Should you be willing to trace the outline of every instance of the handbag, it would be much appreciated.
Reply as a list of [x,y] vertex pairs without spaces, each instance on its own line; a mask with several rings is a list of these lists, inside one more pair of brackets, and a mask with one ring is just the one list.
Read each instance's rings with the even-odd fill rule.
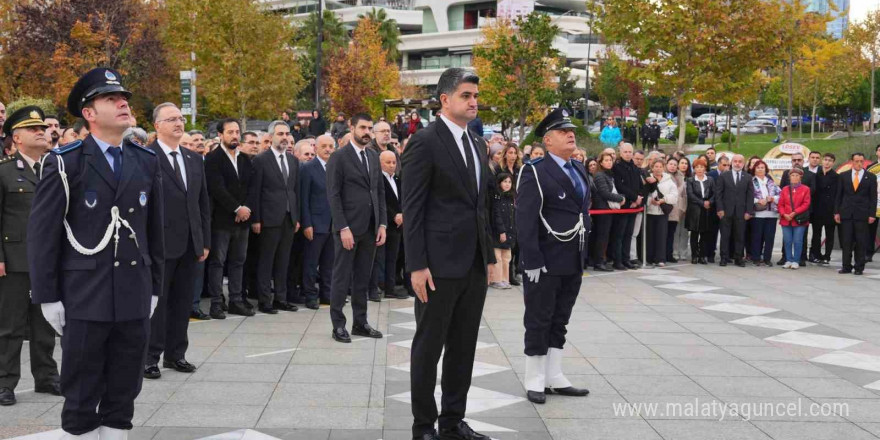
[[[674,206],[665,202],[659,205],[659,207],[663,214],[668,216],[672,211],[674,208]],[[660,193],[659,187],[658,185],[657,193],[661,196],[659,197],[665,199],[665,197],[661,191]],[[657,200],[657,198],[654,199]]]
[[[801,225],[808,223],[810,218],[809,209],[808,211],[795,215],[793,219],[796,222]],[[794,201],[793,190],[790,184],[788,187],[792,206],[792,210],[794,210]]]
[[[622,208],[621,203],[622,202],[618,202],[610,201],[610,200],[606,203],[608,203],[610,209],[614,210],[618,210]],[[616,187],[612,181],[612,189],[611,193],[614,194],[619,194],[616,189]]]

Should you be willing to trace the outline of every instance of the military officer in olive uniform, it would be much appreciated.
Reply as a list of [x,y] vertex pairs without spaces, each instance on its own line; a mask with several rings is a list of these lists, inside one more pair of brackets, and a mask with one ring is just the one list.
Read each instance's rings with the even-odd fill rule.
[[546,394],[557,394],[569,396],[586,396],[589,390],[573,387],[562,372],[562,358],[567,324],[578,294],[587,258],[586,240],[590,229],[590,192],[583,164],[570,158],[576,147],[574,128],[566,109],[558,108],[549,114],[535,129],[536,135],[542,138],[548,154],[542,159],[535,160],[522,168],[518,181],[516,219],[518,242],[522,267],[527,275],[524,280],[525,323],[525,352],[526,356],[525,384],[528,400],[542,405],[546,400]]
[[127,99],[132,95],[122,86],[120,74],[111,68],[97,68],[88,72],[77,81],[68,98],[67,107],[72,116],[84,118],[91,134],[82,141],[69,144],[47,156],[44,161],[42,178],[36,190],[28,230],[28,252],[33,302],[40,305],[47,320],[62,336],[61,390],[65,400],[61,416],[62,427],[73,439],[104,440],[123,440],[131,428],[135,399],[141,390],[143,369],[150,328],[150,318],[163,288],[164,244],[162,183],[158,159],[154,151],[123,140],[123,133],[130,126],[131,114]]
[[35,188],[39,179],[40,158],[49,150],[49,140],[45,133],[46,126],[42,110],[35,106],[27,106],[16,111],[4,122],[3,131],[16,147],[17,153],[0,160],[0,244],[0,405],[13,405],[16,401],[14,391],[20,379],[21,351],[25,334],[29,332],[30,368],[35,380],[35,392],[61,396],[57,364],[53,358],[55,343],[55,332],[42,315],[40,307],[31,303],[26,246],[26,230]]

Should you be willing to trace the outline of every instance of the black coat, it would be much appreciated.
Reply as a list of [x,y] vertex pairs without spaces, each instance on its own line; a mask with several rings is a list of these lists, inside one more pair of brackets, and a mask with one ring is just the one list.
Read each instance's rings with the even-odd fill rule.
[[299,196],[300,191],[299,180],[300,165],[298,160],[290,153],[284,153],[288,166],[288,177],[285,181],[279,163],[278,152],[271,148],[254,157],[252,161],[254,173],[249,185],[248,206],[252,209],[251,222],[260,223],[265,227],[277,227],[282,225],[289,208],[290,214],[290,227],[295,227],[296,223],[300,221]]
[[212,215],[212,228],[219,230],[229,230],[239,227],[247,227],[250,221],[235,223],[236,214],[235,210],[240,206],[246,206],[247,202],[249,183],[253,173],[251,159],[243,153],[239,153],[236,161],[237,167],[237,172],[223,146],[220,146],[206,155],[205,162],[205,169],[209,195],[211,199]]
[[816,175],[814,192],[811,195],[811,209],[812,209],[811,222],[826,223],[833,221],[835,202],[838,190],[839,181],[839,177],[836,171],[832,169],[825,173],[821,168]]
[[401,180],[396,174],[392,176],[397,189],[397,193],[395,193],[389,182],[387,177],[383,174],[382,177],[385,188],[385,195],[387,219],[387,234],[402,234],[403,230],[395,223],[394,219],[397,215],[402,213],[400,198],[401,193],[402,195]]
[[592,209],[599,210],[605,210],[610,209],[608,202],[610,201],[622,203],[625,199],[622,195],[613,193],[612,190],[614,183],[614,179],[611,173],[602,171],[595,174],[594,179],[594,185],[592,193],[593,204]]
[[333,232],[338,233],[347,226],[355,237],[367,233],[372,219],[375,229],[369,233],[378,233],[378,228],[382,225],[386,225],[387,219],[383,179],[378,154],[369,148],[364,149],[367,158],[369,175],[365,174],[362,160],[353,145],[349,143],[331,155],[327,163],[327,193],[331,211]]
[[857,190],[853,190],[853,170],[849,170],[839,174],[839,182],[835,205],[835,214],[839,214],[843,220],[849,219],[857,221],[866,221],[870,217],[874,217],[876,213],[877,191],[877,180],[875,175],[865,170]]
[[627,208],[629,204],[636,201],[638,196],[644,194],[644,190],[642,176],[642,171],[631,161],[618,160],[612,168],[614,180],[617,190],[625,199],[625,204],[624,208]]
[[[687,230],[703,232],[709,231],[713,225],[717,223],[717,219],[715,203],[715,181],[707,176],[703,184],[705,191],[705,195],[703,195],[700,187],[700,183],[696,181],[695,177],[691,177],[686,180],[687,206],[685,217],[685,226]],[[710,202],[710,208],[706,209],[702,203],[707,200]]]
[[[493,197],[492,209],[493,217],[492,239],[494,248],[501,249],[511,249],[516,237],[515,208],[514,197],[512,191],[508,191],[507,193],[497,194]],[[501,233],[506,234],[506,240],[503,244],[500,240]]]
[[734,184],[733,170],[728,170],[721,174],[715,183],[715,189],[716,193],[715,200],[717,211],[724,211],[725,217],[742,218],[746,212],[752,216],[755,214],[754,201],[754,193],[752,181],[752,176],[744,170],[741,171],[740,179]]

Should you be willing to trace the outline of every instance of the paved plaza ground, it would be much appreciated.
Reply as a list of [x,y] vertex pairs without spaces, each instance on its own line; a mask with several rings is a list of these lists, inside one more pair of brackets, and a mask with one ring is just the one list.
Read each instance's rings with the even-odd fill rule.
[[[470,426],[499,439],[658,439],[844,439],[851,440],[880,438],[880,263],[870,263],[864,277],[837,275],[834,261],[831,267],[811,267],[796,271],[768,268],[679,264],[664,268],[585,276],[569,328],[563,369],[574,384],[592,390],[585,398],[550,396],[544,406],[527,402],[522,384],[524,367],[521,289],[488,291],[468,406]],[[193,375],[164,370],[162,380],[146,380],[137,404],[131,440],[257,439],[410,439],[409,350],[415,327],[412,299],[369,303],[369,321],[387,335],[381,341],[356,337],[350,345],[332,341],[328,308],[191,323],[188,359],[200,368]],[[25,372],[15,406],[0,408],[0,437],[26,436],[28,440],[58,440],[62,399],[32,392],[33,379]]]

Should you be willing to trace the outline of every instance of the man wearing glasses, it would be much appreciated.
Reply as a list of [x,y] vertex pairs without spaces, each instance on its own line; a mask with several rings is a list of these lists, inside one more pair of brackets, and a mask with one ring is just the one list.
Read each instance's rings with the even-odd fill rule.
[[[816,184],[816,173],[812,172],[806,167],[804,167],[804,155],[801,153],[794,153],[791,158],[792,168],[798,167],[803,169],[802,184],[810,188],[811,196],[815,196]],[[784,188],[790,184],[789,174],[791,170],[785,170],[780,181],[780,188]],[[804,246],[800,257],[799,266],[806,266],[807,246]],[[804,243],[808,243],[807,241],[808,227],[804,231]],[[781,266],[785,264],[784,257],[779,261],[777,261],[777,265]],[[810,209],[812,212],[812,205]]]
[[[376,255],[373,262],[373,271],[371,277],[368,291],[370,301],[381,302],[381,296],[379,292],[379,284],[385,285],[385,283],[389,281],[384,279],[385,270],[385,252],[386,246],[381,246],[376,248]],[[379,154],[388,150],[395,151],[392,145],[392,132],[390,124],[382,119],[373,126],[373,140],[368,146]],[[396,280],[390,280],[392,284]]]

